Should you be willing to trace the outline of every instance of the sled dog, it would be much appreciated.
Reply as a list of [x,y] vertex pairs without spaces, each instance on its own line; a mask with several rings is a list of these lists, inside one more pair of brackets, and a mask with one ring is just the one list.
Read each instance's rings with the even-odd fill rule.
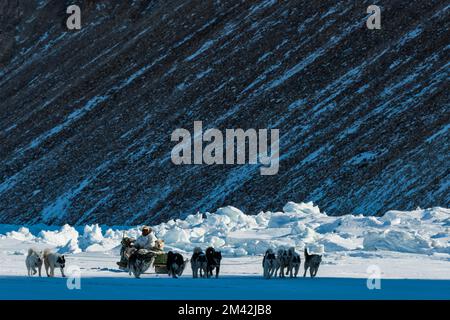
[[214,248],[210,247],[206,249],[207,269],[207,276],[208,278],[212,276],[213,272],[214,268],[216,272],[216,278],[218,278],[220,270],[220,267],[222,256],[220,251],[216,251]]
[[267,250],[264,256],[262,266],[263,264],[263,276],[268,279],[269,279],[273,276],[277,269],[277,260],[275,255],[272,249],[267,249]]
[[41,275],[41,271],[43,262],[43,258],[42,253],[37,251],[31,248],[28,250],[28,254],[25,261],[27,270],[28,272],[28,276],[32,276],[36,274],[38,272],[39,278]]
[[283,248],[279,248],[281,249],[278,249],[276,258],[277,262],[276,271],[275,270],[275,275],[276,277],[278,270],[279,272],[279,277],[284,278],[285,276],[285,268],[286,270],[289,266],[289,259],[287,250]]
[[155,254],[145,249],[141,249],[131,248],[129,251],[129,255],[127,264],[127,268],[130,275],[133,274],[136,278],[140,278],[141,274],[145,273],[150,267],[153,263],[155,258]]
[[166,264],[168,272],[168,275],[173,277],[174,278],[181,276],[183,272],[188,261],[188,259],[184,260],[183,256],[179,253],[175,253],[171,251],[169,251],[167,257],[167,264]]
[[290,247],[288,251],[289,264],[288,265],[288,273],[290,276],[291,277],[297,277],[299,270],[301,262],[301,258],[299,254],[296,252],[294,247]]
[[200,247],[196,247],[191,258],[191,266],[193,274],[193,278],[198,278],[199,273],[200,273],[200,277],[206,277],[207,275],[207,259],[205,254]]
[[159,239],[155,241],[155,247],[154,245],[155,250],[157,250],[162,251],[164,248],[164,240]]
[[305,277],[307,272],[308,268],[310,269],[310,275],[312,278],[316,276],[319,267],[322,260],[322,256],[321,255],[313,254],[308,254],[308,250],[305,246],[304,252],[305,258],[304,269],[304,273],[303,277]]
[[54,270],[55,268],[59,268],[61,272],[62,277],[65,277],[64,271],[65,265],[65,256],[57,253],[53,253],[50,249],[46,249],[43,254],[44,262],[44,266],[48,277],[54,277]]

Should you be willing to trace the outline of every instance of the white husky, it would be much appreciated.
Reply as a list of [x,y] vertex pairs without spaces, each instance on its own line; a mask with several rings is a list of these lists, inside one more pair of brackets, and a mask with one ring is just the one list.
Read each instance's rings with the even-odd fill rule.
[[28,276],[32,276],[36,274],[38,270],[39,277],[40,275],[41,277],[41,270],[43,262],[43,258],[42,253],[30,248],[28,251],[28,254],[25,261],[27,270],[28,272]]
[[57,253],[52,253],[49,249],[45,249],[43,254],[45,270],[48,277],[53,277],[54,275],[54,269],[56,268],[60,268],[61,273],[62,277],[65,277],[64,272],[65,264],[65,260],[64,256]]

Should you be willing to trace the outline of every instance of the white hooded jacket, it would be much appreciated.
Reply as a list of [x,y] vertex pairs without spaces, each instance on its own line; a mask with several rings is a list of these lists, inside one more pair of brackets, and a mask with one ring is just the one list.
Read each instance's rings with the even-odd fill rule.
[[145,236],[141,235],[135,242],[135,246],[139,248],[140,249],[145,249],[149,250],[153,248],[155,246],[155,242],[157,239],[153,232]]

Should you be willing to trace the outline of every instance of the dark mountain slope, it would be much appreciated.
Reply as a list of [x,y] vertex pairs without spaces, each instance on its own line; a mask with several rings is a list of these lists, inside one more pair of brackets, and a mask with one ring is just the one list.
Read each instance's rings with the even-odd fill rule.
[[[314,201],[329,214],[379,214],[389,209],[409,209],[439,205],[448,206],[450,198],[449,145],[450,112],[448,95],[450,8],[447,1],[376,1],[382,8],[382,30],[368,30],[365,25],[367,7],[374,1],[143,1],[81,1],[83,29],[77,32],[67,32],[65,28],[65,8],[73,1],[46,1],[4,0],[0,5],[1,40],[0,61],[0,223],[87,223],[128,224],[155,222],[231,204],[249,213],[279,209],[288,201]],[[169,157],[175,143],[170,141],[170,133],[177,128],[192,129],[194,119],[203,122],[205,128],[280,128],[280,172],[274,176],[261,176],[257,166],[174,166]]]

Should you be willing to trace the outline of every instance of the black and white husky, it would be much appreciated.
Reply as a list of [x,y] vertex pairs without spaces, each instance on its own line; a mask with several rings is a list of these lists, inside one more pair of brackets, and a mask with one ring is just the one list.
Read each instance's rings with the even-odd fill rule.
[[193,274],[193,278],[198,278],[198,277],[200,273],[200,277],[206,277],[207,275],[207,259],[205,254],[200,247],[196,247],[191,258],[191,266]]
[[304,273],[303,277],[305,277],[307,272],[308,268],[310,269],[310,275],[312,278],[316,276],[319,267],[322,260],[322,256],[321,255],[313,254],[308,254],[307,248],[305,246],[304,252],[305,258],[304,269]]
[[43,257],[42,253],[30,248],[28,251],[28,254],[25,261],[27,270],[28,272],[28,276],[32,276],[36,274],[38,271],[39,277],[41,276],[41,272],[43,261]]
[[265,278],[269,279],[273,276],[277,269],[278,263],[275,254],[272,249],[268,249],[265,254],[264,256],[262,266],[263,264],[263,274]]
[[222,256],[220,251],[216,251],[214,248],[210,247],[206,249],[207,267],[207,276],[208,278],[212,276],[213,274],[214,269],[215,269],[216,273],[215,277],[218,278],[219,276],[221,262]]
[[171,251],[169,251],[167,257],[167,264],[166,264],[168,272],[168,275],[173,277],[174,278],[181,276],[183,272],[188,261],[188,259],[184,260],[183,256],[179,253],[175,253]]
[[46,273],[48,277],[54,277],[54,270],[55,268],[59,268],[61,272],[62,277],[65,277],[64,271],[65,265],[65,256],[57,253],[53,253],[50,249],[45,249],[43,255],[44,264],[46,272]]
[[294,247],[292,247],[288,249],[288,261],[289,259],[288,268],[288,273],[290,276],[291,277],[297,277],[299,270],[301,262],[301,260],[300,255],[296,252]]

